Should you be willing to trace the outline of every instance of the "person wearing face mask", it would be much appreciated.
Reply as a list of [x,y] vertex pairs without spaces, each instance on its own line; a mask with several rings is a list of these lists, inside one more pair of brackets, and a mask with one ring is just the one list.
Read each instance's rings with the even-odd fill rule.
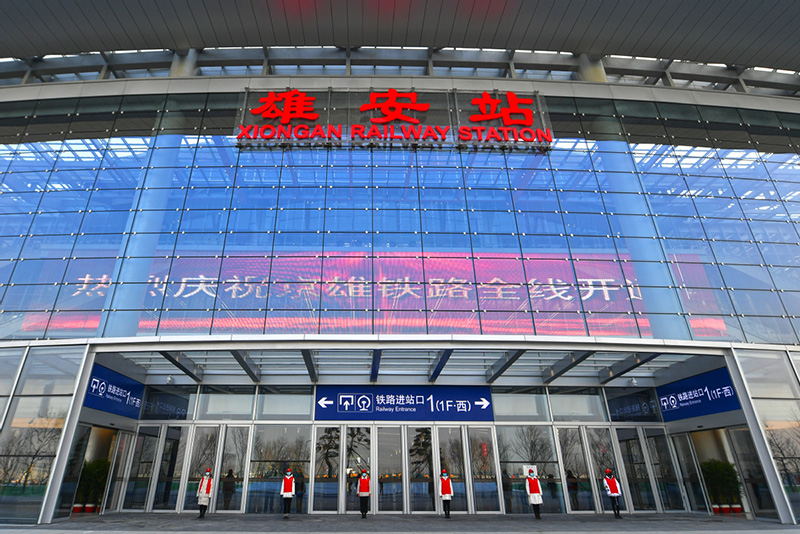
[[360,499],[360,510],[362,515],[362,519],[366,518],[369,507],[370,491],[370,478],[366,470],[364,468],[358,481],[358,495]]
[[605,476],[603,480],[605,489],[611,500],[612,509],[616,518],[621,520],[619,500],[621,494],[621,487],[618,480],[615,477],[611,469],[606,469]]
[[534,513],[537,520],[541,520],[540,509],[540,505],[543,503],[541,485],[533,469],[529,469],[529,473],[525,483],[526,485],[526,490],[528,497],[528,501],[533,507]]
[[207,469],[204,476],[201,479],[196,493],[200,512],[198,519],[203,519],[210,502],[211,489],[212,485],[212,476],[211,469]]
[[440,496],[442,500],[443,510],[445,514],[445,518],[450,519],[450,506],[453,495],[453,486],[446,469],[442,469],[442,473],[440,479]]
[[284,501],[284,519],[288,519],[291,509],[291,505],[292,499],[295,495],[296,486],[294,477],[291,469],[287,467],[286,473],[281,482],[281,495]]

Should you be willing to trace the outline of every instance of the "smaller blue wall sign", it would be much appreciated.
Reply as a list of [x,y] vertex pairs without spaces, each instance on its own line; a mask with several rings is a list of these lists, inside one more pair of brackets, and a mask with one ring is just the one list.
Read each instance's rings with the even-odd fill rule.
[[662,386],[657,388],[657,392],[660,408],[665,422],[715,414],[740,409],[741,407],[729,374],[726,368],[721,368]]
[[317,386],[315,402],[315,420],[320,421],[346,420],[365,421],[377,420],[392,421],[493,421],[493,411],[490,388],[486,386],[388,386]]
[[100,365],[95,364],[90,378],[84,402],[84,406],[105,412],[131,418],[138,419],[143,399],[144,385],[134,380]]

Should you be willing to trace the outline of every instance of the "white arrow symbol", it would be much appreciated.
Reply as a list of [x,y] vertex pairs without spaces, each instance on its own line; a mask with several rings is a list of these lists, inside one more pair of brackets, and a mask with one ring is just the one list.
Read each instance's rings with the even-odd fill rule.
[[327,399],[327,397],[323,397],[319,399],[318,403],[322,408],[326,408],[334,403],[334,401],[330,400]]
[[482,409],[485,409],[490,405],[490,401],[482,397],[481,398],[480,400],[475,402],[475,404],[481,406]]

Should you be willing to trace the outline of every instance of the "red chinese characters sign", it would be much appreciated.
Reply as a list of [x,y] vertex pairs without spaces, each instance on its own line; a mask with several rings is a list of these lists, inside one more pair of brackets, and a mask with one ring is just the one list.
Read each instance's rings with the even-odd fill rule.
[[[548,118],[536,94],[523,96],[510,91],[504,93],[484,92],[474,95],[450,93],[422,93],[393,89],[375,90],[368,93],[313,93],[292,89],[259,93],[247,91],[244,98],[245,103],[235,129],[236,139],[241,145],[274,142],[339,143],[388,143],[506,145],[530,148],[548,149],[553,140]],[[348,102],[343,106],[337,107],[337,102]],[[347,122],[337,119],[346,116]]]

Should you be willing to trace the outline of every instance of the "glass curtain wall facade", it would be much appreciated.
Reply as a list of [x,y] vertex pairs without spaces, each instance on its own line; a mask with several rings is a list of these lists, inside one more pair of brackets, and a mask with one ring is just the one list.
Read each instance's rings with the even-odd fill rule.
[[[718,107],[616,100],[546,97],[556,141],[547,154],[513,150],[391,147],[270,147],[239,150],[231,134],[240,94],[191,94],[45,100],[0,105],[0,309],[0,336],[5,339],[236,333],[560,334],[796,343],[800,306],[800,239],[796,224],[800,209],[800,115]],[[318,107],[336,108],[338,93],[331,93]]]

